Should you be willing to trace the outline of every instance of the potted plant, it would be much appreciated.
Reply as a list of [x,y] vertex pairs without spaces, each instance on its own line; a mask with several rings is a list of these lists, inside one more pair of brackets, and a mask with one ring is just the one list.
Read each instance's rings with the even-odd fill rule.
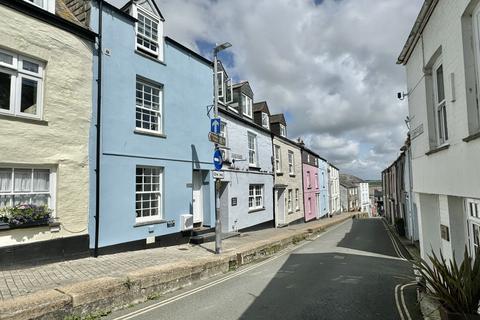
[[405,237],[405,230],[404,219],[402,218],[396,218],[395,221],[395,225],[398,235],[403,237],[404,235]]
[[1,209],[0,210],[0,230],[10,229],[8,228],[10,228],[9,224],[9,220],[7,216],[7,212],[5,208]]
[[4,209],[5,213],[4,217],[7,217],[9,226],[11,228],[21,228],[37,226],[43,225],[47,225],[51,218],[52,210],[45,205],[39,206],[31,204],[23,204]]
[[465,248],[463,261],[460,265],[453,259],[447,262],[441,251],[439,258],[434,252],[429,258],[431,265],[422,259],[415,263],[420,273],[424,280],[423,287],[432,297],[440,303],[440,312],[442,320],[456,320],[458,319],[479,320],[480,316],[478,313],[480,297],[480,260],[477,252],[473,258],[469,254],[467,248]]

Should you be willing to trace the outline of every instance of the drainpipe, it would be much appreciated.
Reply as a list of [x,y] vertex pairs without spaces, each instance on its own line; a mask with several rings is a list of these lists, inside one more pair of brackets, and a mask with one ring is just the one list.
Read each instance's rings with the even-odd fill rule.
[[276,177],[275,162],[275,150],[273,142],[274,140],[274,135],[271,131],[272,147],[272,155],[273,155],[271,160],[272,164],[273,178],[273,212],[274,228],[277,228],[277,224],[276,209],[277,202],[275,190],[275,181]]
[[99,232],[100,218],[100,176],[101,138],[101,104],[102,82],[101,83],[102,75],[102,31],[103,9],[103,0],[99,0],[99,14],[98,37],[98,53],[97,86],[97,110],[96,133],[96,185],[95,204],[96,208],[95,219],[95,236],[94,253],[94,257],[98,257]]

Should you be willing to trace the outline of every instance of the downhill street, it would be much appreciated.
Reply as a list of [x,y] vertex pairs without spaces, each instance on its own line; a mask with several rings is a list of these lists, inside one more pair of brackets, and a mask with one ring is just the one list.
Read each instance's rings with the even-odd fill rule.
[[395,247],[384,224],[381,219],[354,220],[345,222],[328,230],[313,241],[304,242],[293,250],[282,252],[267,260],[212,279],[206,280],[189,287],[164,296],[159,299],[111,314],[106,318],[120,320],[135,319],[139,320],[174,319],[381,319],[421,319],[416,299],[415,285],[407,285],[414,280],[412,265],[401,257],[406,255],[403,249]]

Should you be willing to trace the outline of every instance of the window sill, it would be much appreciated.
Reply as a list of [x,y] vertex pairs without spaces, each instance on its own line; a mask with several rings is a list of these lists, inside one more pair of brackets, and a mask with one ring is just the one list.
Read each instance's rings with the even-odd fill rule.
[[480,138],[480,130],[479,132],[472,134],[467,137],[463,139],[463,141],[468,143],[469,142],[477,139]]
[[265,207],[263,207],[261,208],[253,209],[249,210],[248,214],[249,213],[253,213],[262,211],[266,210]]
[[135,128],[134,133],[137,134],[150,136],[159,137],[157,138],[162,138],[166,139],[167,137],[166,135],[158,132],[144,130],[136,129]]
[[449,144],[445,144],[429,151],[426,153],[424,154],[428,156],[439,152],[445,150],[447,150],[450,146]]
[[12,225],[7,223],[0,222],[0,232],[3,231],[7,231],[15,229],[27,229],[42,227],[46,227],[50,226],[50,222],[49,221],[45,221],[41,220],[43,221],[34,221],[23,224],[16,225]]
[[15,121],[30,123],[35,124],[46,126],[48,126],[48,121],[37,118],[28,117],[19,115],[7,114],[0,113],[0,119],[10,120]]
[[166,63],[162,61],[157,59],[153,54],[149,54],[144,52],[137,49],[135,49],[135,53],[141,56],[151,60],[160,64],[166,66]]
[[249,165],[249,169],[256,171],[260,171],[261,169],[262,168],[253,165]]
[[136,222],[133,226],[134,228],[139,227],[147,226],[151,225],[155,225],[167,223],[167,221],[162,219],[158,219],[160,220],[144,221],[140,222]]
[[292,177],[296,177],[296,174],[294,174],[290,173],[289,176]]
[[282,172],[276,172],[275,171],[276,175],[281,176],[283,176],[284,173]]

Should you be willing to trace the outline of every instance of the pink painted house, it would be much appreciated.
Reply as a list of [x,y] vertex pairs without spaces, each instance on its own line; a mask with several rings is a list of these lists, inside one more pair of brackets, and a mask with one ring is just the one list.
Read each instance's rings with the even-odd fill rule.
[[320,193],[319,180],[318,157],[315,153],[309,150],[301,143],[302,151],[302,161],[303,183],[304,207],[304,216],[306,222],[312,220],[316,219],[319,215],[320,207]]

